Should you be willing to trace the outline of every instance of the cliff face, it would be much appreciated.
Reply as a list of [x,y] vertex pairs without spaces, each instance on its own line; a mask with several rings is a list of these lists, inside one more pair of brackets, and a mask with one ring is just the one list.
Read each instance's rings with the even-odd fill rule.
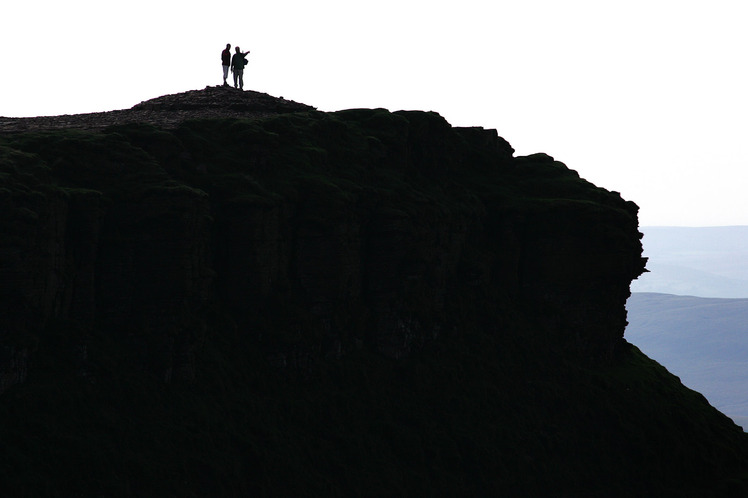
[[[453,129],[436,114],[360,110],[331,114],[314,113],[254,123],[228,122],[189,123],[168,133],[133,124],[90,136],[68,131],[8,138],[4,168],[17,178],[4,195],[4,223],[18,233],[4,240],[9,257],[3,261],[7,329],[32,337],[54,320],[105,329],[131,341],[138,354],[164,379],[193,377],[196,344],[206,327],[207,306],[220,306],[235,323],[281,364],[292,362],[292,356],[319,357],[363,347],[402,359],[451,324],[446,314],[457,285],[498,288],[506,299],[544,307],[543,320],[553,340],[590,359],[610,360],[623,337],[629,282],[643,271],[635,205],[578,179],[575,173],[545,155],[514,159],[510,145],[487,129]],[[9,341],[6,383],[23,380],[28,347]],[[267,323],[266,309],[274,305],[291,323]],[[34,161],[37,174],[22,183],[23,161]]]
[[[433,377],[419,393],[450,390],[451,381],[437,379],[445,367],[457,368],[466,392],[485,374],[500,400],[520,405],[511,423],[535,418],[535,411],[559,402],[560,392],[575,393],[588,381],[576,380],[538,396],[545,401],[527,401],[547,365],[576,379],[580,371],[623,368],[635,355],[623,339],[630,282],[644,271],[636,205],[579,178],[575,172],[544,154],[514,158],[512,147],[492,130],[452,127],[434,113],[361,110],[323,113],[279,103],[275,110],[225,120],[194,113],[233,91],[211,89],[188,96],[167,97],[137,106],[132,112],[182,113],[180,119],[151,119],[166,128],[124,120],[95,132],[64,129],[5,134],[0,141],[0,390],[23,398],[8,415],[30,409],[49,390],[71,390],[73,398],[105,412],[114,386],[131,394],[123,397],[136,406],[152,398],[168,405],[168,384],[215,406],[201,430],[220,420],[229,427],[268,407],[258,399],[299,399],[297,382],[335,397],[346,391],[337,381],[311,380],[321,375],[379,377],[429,361]],[[247,484],[219,462],[197,464],[191,460],[175,466],[207,473],[202,490],[285,490],[279,482]],[[220,453],[237,459],[236,467],[276,468],[255,459],[269,455],[256,431],[240,428]],[[487,455],[468,457],[464,447],[455,459],[478,458],[477,490],[523,489]],[[354,422],[342,412],[378,410],[367,403],[394,394],[388,392],[335,408],[325,405],[341,426]],[[103,477],[75,490],[130,489],[138,479]],[[738,430],[714,413],[714,423],[729,441],[746,450]],[[277,422],[279,432],[317,441],[299,422]],[[466,374],[469,355],[502,372]],[[459,423],[435,422],[434,429],[450,431],[477,414],[469,409]],[[339,487],[332,494],[364,486],[368,477]],[[450,453],[454,439],[434,444],[433,451]],[[396,484],[380,468],[383,493]],[[348,450],[322,437],[335,456]],[[741,464],[743,456],[723,459],[730,470]],[[450,348],[475,350],[456,361]],[[496,436],[507,448],[526,443]],[[546,449],[537,453],[552,462],[559,456]],[[168,427],[179,433],[184,424],[173,420]],[[435,457],[459,476],[464,472]],[[563,407],[561,418],[577,412]],[[210,451],[189,457],[202,461]],[[669,474],[670,486],[682,468]],[[379,434],[375,446],[391,437]],[[364,381],[358,388],[378,390]],[[465,403],[480,403],[481,393]]]

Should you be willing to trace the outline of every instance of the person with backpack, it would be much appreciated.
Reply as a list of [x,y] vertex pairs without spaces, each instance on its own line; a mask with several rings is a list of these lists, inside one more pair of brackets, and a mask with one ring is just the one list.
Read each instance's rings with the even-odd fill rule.
[[243,70],[247,62],[245,57],[250,51],[245,52],[241,52],[238,46],[235,49],[236,52],[233,56],[231,62],[231,68],[233,73],[234,81],[234,87],[243,90]]
[[227,82],[228,75],[229,71],[229,68],[231,64],[231,55],[230,51],[231,45],[227,44],[225,49],[222,51],[221,55],[223,74],[223,86],[229,86]]

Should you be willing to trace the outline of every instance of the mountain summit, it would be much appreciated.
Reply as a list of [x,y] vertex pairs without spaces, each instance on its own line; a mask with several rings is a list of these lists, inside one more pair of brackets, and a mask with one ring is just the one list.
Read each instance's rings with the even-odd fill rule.
[[99,130],[109,126],[119,125],[136,122],[152,124],[172,128],[189,119],[226,118],[259,119],[285,113],[315,110],[313,107],[254,91],[240,91],[233,88],[220,86],[214,87],[209,86],[202,90],[195,90],[156,98],[142,102],[129,109],[84,114],[25,118],[8,118],[0,117],[0,132],[12,132],[35,131],[49,129],[72,128],[91,130]]
[[453,127],[435,112],[355,109],[330,113],[256,93],[212,88],[145,101],[129,110],[86,115],[1,121],[0,156],[0,489],[5,496],[716,496],[748,492],[748,440],[740,428],[624,339],[629,284],[645,270],[635,203],[586,181],[562,163],[543,153],[516,158],[512,147],[492,129]]

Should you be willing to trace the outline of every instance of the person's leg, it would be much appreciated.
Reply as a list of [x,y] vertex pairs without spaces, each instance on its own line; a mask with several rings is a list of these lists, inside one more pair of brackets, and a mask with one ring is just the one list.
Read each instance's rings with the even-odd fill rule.
[[243,69],[239,71],[239,89],[242,89],[243,91]]
[[229,70],[229,66],[224,65],[222,66],[223,70],[223,84],[226,85],[228,84],[227,81]]
[[235,69],[233,75],[234,83],[234,87],[237,88],[238,88],[238,81],[239,71]]

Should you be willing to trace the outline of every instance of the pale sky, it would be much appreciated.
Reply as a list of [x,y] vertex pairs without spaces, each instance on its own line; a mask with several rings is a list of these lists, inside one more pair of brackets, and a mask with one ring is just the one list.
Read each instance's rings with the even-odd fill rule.
[[639,204],[641,225],[748,225],[748,70],[746,66],[748,3],[743,0],[632,0],[625,2],[602,0],[464,0],[457,2],[410,0],[363,2],[352,0],[193,1],[133,0],[116,4],[99,0],[27,0],[3,4],[0,34],[0,116],[14,117],[122,110],[154,97],[221,84],[220,52],[228,42],[250,52],[244,87],[332,111],[360,106],[436,111],[454,125],[493,128],[513,145],[519,155],[546,152],[579,172],[581,176]]

